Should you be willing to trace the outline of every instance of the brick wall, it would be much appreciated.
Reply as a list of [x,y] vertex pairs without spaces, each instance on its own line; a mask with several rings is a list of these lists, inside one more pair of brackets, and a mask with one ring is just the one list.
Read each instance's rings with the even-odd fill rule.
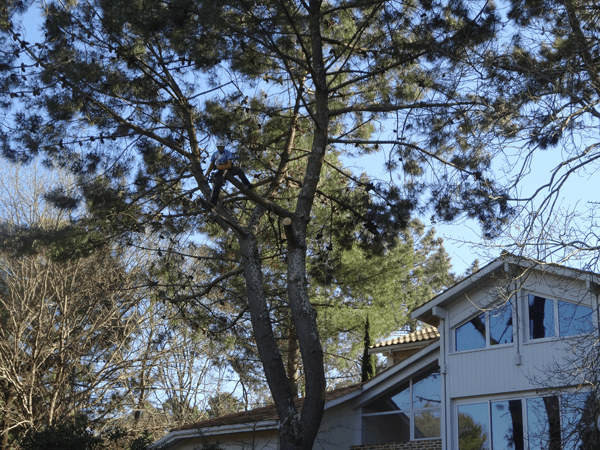
[[352,450],[442,450],[442,442],[440,438],[439,440],[429,440],[406,442],[379,444],[352,446],[349,448]]

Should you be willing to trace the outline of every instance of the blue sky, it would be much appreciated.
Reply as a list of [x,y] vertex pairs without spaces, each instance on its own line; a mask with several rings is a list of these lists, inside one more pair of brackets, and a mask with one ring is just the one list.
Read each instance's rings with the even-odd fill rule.
[[[428,214],[420,218],[428,228],[434,227],[438,236],[444,238],[444,245],[452,260],[454,273],[462,274],[472,263],[475,259],[480,259],[481,266],[500,254],[503,243],[512,243],[512,237],[518,233],[518,219],[507,230],[508,234],[505,241],[486,242],[482,240],[479,224],[474,220],[463,219],[451,224],[432,223]],[[519,194],[522,198],[530,195],[541,185],[548,181],[550,171],[565,158],[561,148],[536,153],[530,165],[531,171],[522,181],[519,187]],[[596,192],[591,180],[594,173],[576,175],[564,186],[559,197],[563,209],[571,208],[583,213],[596,200]],[[384,173],[384,154],[380,153],[351,163],[354,166],[361,167],[376,178],[384,179],[389,178],[389,174]],[[24,38],[33,41],[41,37],[38,31],[41,18],[40,10],[33,6],[24,18]],[[521,148],[513,148],[512,154],[504,153],[502,161],[498,160],[494,167],[497,176],[508,177],[515,173],[506,169],[507,165],[522,163]],[[572,147],[577,148],[577,142],[571,142]],[[582,137],[574,137],[582,142],[585,142]],[[535,209],[535,206],[530,206],[528,210]]]

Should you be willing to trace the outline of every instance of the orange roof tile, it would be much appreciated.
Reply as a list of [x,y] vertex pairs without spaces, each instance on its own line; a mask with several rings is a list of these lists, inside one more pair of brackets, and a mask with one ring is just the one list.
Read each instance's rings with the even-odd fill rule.
[[369,348],[379,348],[394,345],[411,343],[430,340],[434,339],[439,338],[440,334],[436,327],[429,327],[427,328],[421,329],[409,334],[397,337],[397,338],[373,345]]

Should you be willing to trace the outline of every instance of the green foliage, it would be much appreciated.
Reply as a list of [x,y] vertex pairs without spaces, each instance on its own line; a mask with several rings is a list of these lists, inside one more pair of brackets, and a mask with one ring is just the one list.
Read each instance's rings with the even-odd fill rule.
[[101,434],[94,432],[86,416],[82,414],[76,414],[71,417],[65,417],[53,424],[28,433],[20,440],[20,450],[63,450],[67,449],[96,450],[110,450],[114,449],[131,450],[147,450],[154,440],[147,430],[132,440],[125,429],[118,428],[110,430]]
[[23,450],[59,450],[70,449],[93,450],[102,450],[104,446],[102,438],[91,431],[88,427],[88,419],[83,415],[76,415],[71,418],[65,418],[55,424],[47,426],[40,430],[28,433],[22,440],[20,444]]
[[144,431],[141,435],[132,440],[129,445],[127,450],[146,450],[154,441],[153,437],[148,431]]
[[[318,320],[325,349],[329,355],[344,355],[349,358],[362,352],[365,320],[369,318],[371,338],[375,340],[383,338],[402,328],[412,328],[416,325],[410,320],[410,311],[454,283],[455,277],[450,271],[450,260],[443,247],[442,240],[435,237],[434,230],[425,233],[423,225],[415,219],[395,247],[389,249],[382,255],[373,255],[355,246],[350,250],[333,252],[339,259],[338,265],[329,271],[330,283],[313,286],[312,297],[319,312]],[[341,358],[333,357],[335,367],[349,367]]]
[[[410,218],[429,207],[440,220],[451,220],[463,214],[479,219],[490,236],[512,215],[504,193],[488,176],[491,158],[484,141],[472,143],[467,139],[488,126],[477,119],[486,102],[472,96],[472,82],[459,66],[458,57],[484,52],[500,21],[491,2],[431,1],[400,2],[379,0],[319,2],[225,0],[221,1],[93,0],[86,2],[47,2],[43,44],[31,47],[15,36],[16,43],[28,48],[29,61],[36,70],[26,83],[40,94],[26,97],[3,142],[3,154],[10,159],[26,161],[39,156],[75,175],[87,213],[71,220],[78,239],[54,249],[53,257],[80,257],[110,241],[126,248],[140,245],[141,236],[152,235],[159,244],[148,249],[156,256],[144,280],[152,301],[173,303],[188,323],[225,351],[218,365],[231,365],[246,384],[263,376],[256,369],[258,343],[269,379],[291,378],[304,363],[308,396],[303,411],[318,411],[324,399],[325,378],[319,333],[328,352],[356,356],[362,344],[362,327],[368,313],[376,338],[406,323],[409,310],[450,281],[448,260],[439,241]],[[239,150],[244,170],[258,182],[251,196],[231,179],[217,208],[206,207],[211,188],[203,175],[215,136],[229,138],[231,150]],[[342,158],[382,152],[385,144],[385,181],[353,174],[342,165]],[[303,436],[294,437],[309,446],[321,418],[312,413],[302,421]],[[75,199],[56,191],[47,198],[64,207],[74,205]],[[397,124],[391,140],[379,136],[391,119]],[[281,429],[282,446],[293,429]],[[303,342],[301,359],[294,341]]]
[[483,450],[488,440],[487,434],[483,432],[483,428],[481,424],[476,424],[471,416],[467,414],[459,414],[458,423],[459,421],[459,436],[458,436],[460,448],[467,450]]
[[226,415],[233,414],[244,410],[244,405],[235,396],[230,393],[218,392],[210,398],[208,402],[209,407],[208,414],[209,419],[216,418]]

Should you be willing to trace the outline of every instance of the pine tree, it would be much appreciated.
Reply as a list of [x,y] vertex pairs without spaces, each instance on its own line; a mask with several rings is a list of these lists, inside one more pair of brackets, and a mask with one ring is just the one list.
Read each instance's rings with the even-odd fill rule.
[[368,351],[371,345],[372,345],[370,337],[370,328],[369,319],[367,315],[367,320],[365,321],[364,338],[364,349],[362,357],[362,365],[361,382],[365,382],[376,375],[376,359],[375,355],[369,355]]
[[[472,66],[480,71],[481,75],[477,82],[477,90],[485,107],[480,116],[480,128],[468,130],[472,137],[464,136],[466,145],[485,139],[489,144],[489,152],[507,155],[507,160],[497,165],[510,175],[500,182],[511,204],[518,204],[522,213],[513,228],[504,234],[504,249],[530,258],[577,265],[589,270],[598,271],[596,238],[589,234],[592,219],[596,214],[596,205],[590,202],[575,206],[575,200],[561,200],[570,187],[578,187],[597,167],[599,141],[597,132],[600,115],[597,106],[600,96],[600,74],[598,63],[600,56],[600,12],[596,2],[587,0],[530,2],[515,0],[508,2],[507,23],[496,42],[484,53],[473,55]],[[538,161],[553,161],[547,172],[539,173]],[[501,180],[499,172],[491,178]],[[535,176],[526,179],[532,172]]]
[[[157,233],[165,245],[155,251],[159,259],[147,277],[158,301],[171,301],[194,316],[199,331],[217,332],[235,326],[238,315],[216,313],[226,291],[239,292],[238,307],[249,312],[254,340],[281,420],[280,437],[282,448],[311,448],[320,423],[326,386],[316,313],[310,299],[309,240],[319,201],[337,211],[337,241],[350,250],[350,241],[367,254],[380,255],[393,248],[415,209],[431,202],[435,216],[448,221],[462,214],[479,218],[489,234],[511,215],[503,193],[483,176],[491,162],[484,143],[466,149],[455,127],[469,127],[467,114],[479,108],[479,100],[456,88],[463,80],[457,62],[471,49],[482,47],[494,34],[497,17],[489,2],[473,3],[427,1],[405,4],[394,1],[373,0],[350,2],[240,0],[220,1],[95,0],[78,4],[47,3],[44,42],[30,44],[14,32],[10,35],[21,49],[29,90],[2,141],[4,155],[16,161],[39,157],[47,164],[60,166],[76,175],[90,215],[73,221],[68,234],[33,238],[56,240],[54,258],[73,258],[96,251],[110,240],[124,246],[132,245],[134,233]],[[226,137],[241,151],[247,172],[258,177],[257,189],[250,191],[231,175],[226,177],[232,187],[213,211],[207,203],[211,188],[204,174],[214,136]],[[298,412],[277,338],[277,317],[268,300],[278,295],[295,330],[306,382],[305,402]],[[374,153],[385,144],[392,145],[387,167],[403,174],[402,186],[350,174],[330,158],[338,150],[348,155]],[[379,121],[394,116],[398,125],[392,140],[378,140],[375,135]],[[209,262],[212,279],[196,284],[192,271],[199,260]],[[59,190],[49,197],[64,205],[76,204],[75,198]],[[334,196],[335,178],[327,173],[340,174],[347,189]],[[434,165],[435,178],[427,179],[426,168]],[[281,238],[274,241],[264,236],[278,232]],[[199,246],[199,234],[210,242]]]

